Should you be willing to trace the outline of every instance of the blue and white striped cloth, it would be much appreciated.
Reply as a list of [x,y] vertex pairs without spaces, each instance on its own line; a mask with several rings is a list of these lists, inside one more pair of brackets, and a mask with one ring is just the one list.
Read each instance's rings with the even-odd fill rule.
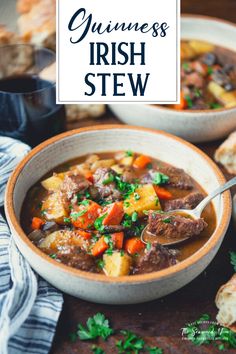
[[[28,354],[45,354],[49,352],[55,332],[58,319],[62,308],[63,300],[62,294],[33,272],[26,260],[22,257],[17,248],[11,235],[8,227],[2,215],[0,213],[0,354],[17,354],[21,353]],[[0,137],[0,207],[3,206],[5,186],[11,172],[23,157],[27,154],[30,149],[27,145],[7,137]]]

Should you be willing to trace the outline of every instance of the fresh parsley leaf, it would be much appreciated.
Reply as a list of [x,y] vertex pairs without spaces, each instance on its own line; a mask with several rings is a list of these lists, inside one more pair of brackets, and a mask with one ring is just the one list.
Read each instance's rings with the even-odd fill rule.
[[89,191],[86,191],[85,193],[85,197],[88,199],[92,198],[91,197],[91,193],[90,195]]
[[157,185],[161,185],[167,183],[169,181],[169,177],[166,175],[160,172],[156,172],[154,175],[153,184]]
[[129,215],[125,213],[124,216],[122,223],[122,225],[126,228],[131,228],[132,226],[132,219],[130,215],[129,217]]
[[132,157],[133,156],[133,152],[131,150],[127,150],[125,154],[126,157]]
[[42,210],[41,211],[41,215],[44,216],[46,215],[47,211],[48,210],[44,209]]
[[209,75],[211,75],[213,72],[213,68],[210,66],[208,66],[207,73]]
[[78,219],[78,217],[82,216],[89,210],[85,209],[83,210],[82,210],[78,212],[73,212],[71,213],[71,217],[73,220],[74,221]]
[[141,198],[139,194],[138,193],[134,193],[134,197],[135,201],[137,201]]
[[125,207],[129,207],[130,206],[130,202],[126,201],[124,201],[124,205]]
[[64,223],[70,223],[71,222],[70,218],[64,217]]
[[57,257],[57,255],[55,254],[49,254],[49,257],[53,258],[51,259],[56,259]]
[[123,195],[124,199],[127,199],[131,194],[135,192],[135,191],[139,186],[139,184],[135,183],[131,183],[125,182],[122,180],[120,176],[117,175],[113,178],[115,179],[116,187]]
[[190,68],[188,63],[186,62],[185,61],[182,65],[182,67],[184,71],[188,71]]
[[131,218],[132,222],[136,222],[138,219],[138,214],[135,210],[135,212],[133,212]]
[[93,345],[92,348],[92,352],[95,354],[105,354],[104,350],[101,348],[95,345]]
[[129,353],[138,354],[144,349],[144,345],[145,343],[143,339],[138,337],[138,336],[131,332],[126,330],[122,330],[121,332],[124,337],[124,340],[120,340],[116,342],[116,346],[118,349],[118,353],[121,354],[125,353],[127,354]]
[[153,167],[152,163],[148,163],[146,167],[148,168],[146,169],[150,169],[149,170],[153,168]]
[[104,230],[103,220],[104,220],[107,215],[107,213],[105,213],[105,214],[99,217],[95,220],[94,225],[95,229],[96,229],[101,232],[105,231]]
[[167,223],[171,223],[171,217],[166,217],[168,218],[162,219],[162,222]]
[[213,109],[218,109],[224,107],[219,103],[215,103],[217,102],[213,103],[215,102],[211,103],[210,104],[210,108]]
[[163,350],[160,348],[156,347],[152,347],[146,346],[145,349],[149,354],[163,354]]
[[98,261],[96,262],[98,267],[101,269],[103,269],[105,265],[105,263],[102,259],[98,259],[100,260],[96,260]]
[[234,271],[236,272],[236,252],[230,252],[230,262],[233,267]]
[[187,103],[188,108],[192,108],[193,106],[193,102],[189,95],[187,95],[186,94],[185,99]]
[[80,205],[88,206],[90,203],[90,201],[86,199],[85,199],[80,202],[77,203]]
[[104,314],[98,313],[92,317],[88,318],[87,322],[86,323],[87,327],[84,326],[80,324],[78,326],[78,331],[77,333],[81,341],[82,340],[91,340],[96,338],[101,337],[105,340],[111,335],[113,334],[113,329],[110,327],[109,322],[105,317]]
[[108,178],[104,180],[103,179],[103,183],[102,181],[103,185],[106,185],[111,183],[114,182],[115,178],[115,176],[111,173],[110,173]]
[[150,250],[152,246],[151,242],[148,242],[146,245],[146,249],[149,251]]

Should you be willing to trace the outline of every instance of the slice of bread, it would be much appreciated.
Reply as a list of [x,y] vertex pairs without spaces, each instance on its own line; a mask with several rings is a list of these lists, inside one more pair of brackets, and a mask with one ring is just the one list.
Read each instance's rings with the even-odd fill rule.
[[236,332],[236,274],[234,274],[232,278],[225,284],[221,286],[217,293],[215,301],[216,305],[219,310],[218,314],[217,314],[216,318],[220,325],[227,327],[231,329]]
[[229,135],[229,136],[217,150],[216,149],[215,156],[215,160],[223,165],[229,173],[234,174],[236,174],[236,131]]

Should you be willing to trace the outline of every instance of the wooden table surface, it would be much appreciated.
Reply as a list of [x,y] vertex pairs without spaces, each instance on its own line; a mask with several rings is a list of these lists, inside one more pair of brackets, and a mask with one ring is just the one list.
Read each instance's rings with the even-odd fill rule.
[[[206,271],[185,287],[174,293],[162,299],[143,304],[124,306],[110,306],[91,303],[77,299],[67,295],[64,296],[64,304],[62,313],[59,322],[51,352],[53,354],[79,353],[84,354],[91,353],[91,343],[87,343],[79,341],[71,343],[69,339],[69,333],[75,330],[78,323],[85,323],[88,317],[100,312],[104,313],[110,320],[114,329],[128,329],[143,337],[151,345],[157,345],[164,349],[164,353],[192,354],[197,353],[218,353],[219,351],[212,346],[206,346],[196,347],[188,341],[183,341],[181,337],[181,329],[187,322],[191,322],[199,318],[201,314],[207,313],[211,315],[214,321],[217,312],[214,303],[215,294],[222,283],[226,282],[232,274],[233,270],[229,260],[229,250],[236,250],[236,236],[231,223],[221,248],[217,255]],[[191,0],[182,0],[182,12],[187,13],[195,13],[216,16],[236,22],[236,0]],[[83,121],[69,126],[68,129],[97,124],[120,123],[109,111],[105,116],[96,121],[90,120]],[[106,342],[99,343],[106,353],[118,353],[115,349],[115,342],[119,336],[117,335]],[[199,147],[212,157],[215,150],[218,146],[220,142],[213,142],[215,143],[201,144]],[[223,170],[227,178],[231,177]],[[235,353],[234,349],[226,353]]]

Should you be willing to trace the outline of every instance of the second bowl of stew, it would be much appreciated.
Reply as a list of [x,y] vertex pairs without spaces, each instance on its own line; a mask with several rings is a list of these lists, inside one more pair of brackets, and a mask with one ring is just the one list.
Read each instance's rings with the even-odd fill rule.
[[[61,290],[88,300],[109,303],[132,303],[149,300],[162,296],[179,288],[199,274],[213,258],[223,238],[230,216],[230,205],[228,192],[216,199],[205,210],[200,218],[196,220],[173,212],[176,209],[193,209],[212,190],[225,181],[217,168],[205,155],[189,144],[172,136],[158,132],[129,127],[110,126],[103,128],[83,129],[65,134],[52,139],[33,150],[16,171],[9,182],[6,199],[7,216],[18,246],[35,270],[46,279]],[[147,224],[150,232],[169,241],[188,237],[186,241],[175,247],[163,247],[154,241],[144,243],[141,238],[142,231]]]
[[182,137],[193,142],[197,142],[208,141],[224,137],[236,128],[236,45],[234,39],[236,35],[236,26],[219,19],[195,15],[183,15],[181,21],[181,71],[180,69],[181,83],[180,104],[170,105],[109,105],[113,112],[123,121],[128,124],[137,124],[142,126],[164,130]]

